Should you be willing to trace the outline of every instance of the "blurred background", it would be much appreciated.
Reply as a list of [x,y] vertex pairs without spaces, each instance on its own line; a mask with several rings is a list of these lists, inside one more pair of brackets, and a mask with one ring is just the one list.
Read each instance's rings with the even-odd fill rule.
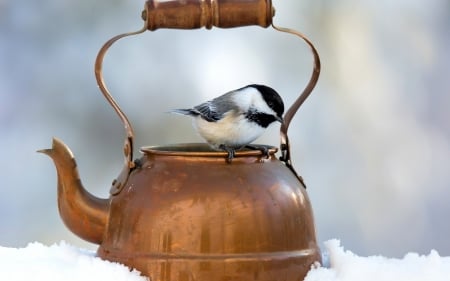
[[[276,9],[275,24],[296,29],[307,35],[315,44],[321,56],[323,69],[318,86],[296,115],[290,127],[294,166],[306,180],[314,211],[319,242],[334,238],[340,239],[345,247],[360,255],[380,254],[398,258],[411,251],[427,254],[434,248],[442,255],[450,255],[450,109],[450,2],[446,0],[353,1],[349,0],[333,0],[298,1],[272,0]],[[59,217],[56,201],[56,173],[52,161],[35,150],[50,147],[52,136],[60,137],[75,153],[83,183],[89,191],[99,197],[107,197],[111,181],[119,174],[122,164],[123,125],[97,89],[93,68],[98,49],[111,37],[123,32],[138,30],[144,24],[139,16],[145,1],[100,0],[94,1],[24,1],[0,0],[0,191],[0,246],[23,247],[34,241],[50,244],[62,240],[90,249],[97,248],[68,232]],[[137,146],[202,141],[193,131],[189,119],[164,113],[172,108],[187,107],[250,83],[261,83],[273,86],[290,106],[309,80],[313,60],[308,47],[294,36],[259,27],[247,27],[238,29],[205,29],[188,31],[158,30],[122,40],[112,47],[105,58],[104,71],[106,83],[134,126]],[[273,126],[258,142],[277,146],[279,142],[279,126]]]

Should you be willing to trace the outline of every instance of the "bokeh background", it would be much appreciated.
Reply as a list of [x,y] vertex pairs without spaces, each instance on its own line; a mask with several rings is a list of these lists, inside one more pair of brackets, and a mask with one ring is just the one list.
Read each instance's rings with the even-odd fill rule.
[[[436,248],[441,255],[450,255],[450,75],[450,2],[446,0],[400,0],[396,1],[370,0],[299,1],[272,0],[277,12],[274,21],[277,25],[294,28],[309,36],[321,54],[323,70],[317,88],[296,115],[290,128],[294,166],[306,180],[314,211],[319,242],[338,237],[346,248],[360,255],[380,254],[399,258],[411,250],[425,254]],[[61,1],[57,0],[27,1],[0,0],[0,246],[23,247],[29,242],[37,241],[49,244],[63,240],[78,246],[92,249],[96,246],[83,241],[69,232],[59,218],[56,202],[56,174],[52,161],[35,150],[50,147],[52,137],[57,136],[69,145],[76,157],[84,184],[96,196],[107,197],[111,181],[120,172],[122,161],[123,126],[100,94],[94,78],[93,66],[98,50],[107,39],[119,33],[141,29],[140,15],[145,1],[104,0],[90,1]],[[106,84],[134,125],[137,146],[201,141],[191,128],[190,119],[165,113],[170,109],[189,106],[250,83],[263,83],[276,88],[290,106],[310,78],[312,60],[308,47],[295,37],[260,27],[184,31],[159,30],[123,40],[114,45],[105,58],[104,69]],[[278,126],[274,126],[257,142],[275,145],[279,143]]]

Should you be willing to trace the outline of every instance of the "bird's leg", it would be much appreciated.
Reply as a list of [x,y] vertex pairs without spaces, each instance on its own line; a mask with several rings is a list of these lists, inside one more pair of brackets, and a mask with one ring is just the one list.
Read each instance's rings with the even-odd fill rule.
[[227,160],[228,163],[231,163],[233,158],[234,158],[235,154],[235,149],[234,149],[223,144],[221,144],[220,146],[219,144],[219,149],[221,149],[227,152],[228,153]]
[[268,158],[270,157],[269,150],[266,146],[262,145],[258,145],[251,144],[247,145],[246,144],[245,148],[257,150],[260,150],[265,157]]

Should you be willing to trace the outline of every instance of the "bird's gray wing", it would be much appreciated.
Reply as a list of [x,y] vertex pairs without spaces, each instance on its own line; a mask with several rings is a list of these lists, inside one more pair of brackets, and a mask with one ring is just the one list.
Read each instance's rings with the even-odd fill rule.
[[194,107],[193,110],[199,114],[202,118],[209,122],[215,122],[219,120],[223,117],[224,112],[218,112],[216,107],[210,102],[212,101],[209,101]]
[[201,117],[207,121],[214,122],[218,121],[223,118],[224,115],[229,112],[238,112],[240,111],[237,105],[232,102],[231,96],[234,92],[229,92],[212,100],[201,104],[192,109],[198,112]]
[[232,101],[232,97],[233,91],[227,93],[212,100],[205,102],[194,107],[189,109],[179,109],[171,110],[171,112],[185,115],[194,116],[199,116],[205,120],[209,122],[216,122],[222,119],[226,113],[231,112],[238,113],[242,113],[238,106]]

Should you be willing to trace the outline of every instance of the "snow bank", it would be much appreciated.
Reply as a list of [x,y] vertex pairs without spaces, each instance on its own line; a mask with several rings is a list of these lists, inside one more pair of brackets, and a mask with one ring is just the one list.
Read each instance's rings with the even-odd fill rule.
[[[94,252],[76,248],[63,242],[48,247],[38,243],[31,243],[27,247],[19,249],[0,247],[0,281],[23,281],[27,280],[40,281],[92,281],[104,280],[113,281],[147,281],[147,279],[139,275],[138,271],[131,271],[123,265],[102,260],[96,257]],[[450,281],[450,257],[442,257],[434,250],[427,256],[423,256],[413,253],[409,253],[402,259],[393,259],[380,256],[360,257],[349,251],[345,251],[338,240],[325,241],[325,251],[331,268],[319,267],[313,268],[308,274],[305,281],[443,281]]]
[[36,281],[97,281],[101,280],[116,281],[146,281],[147,279],[141,276],[135,270],[130,272],[128,268],[122,265],[102,260],[96,257],[94,252],[76,248],[63,242],[48,247],[36,242],[30,244],[25,248],[16,249],[12,248],[0,247],[0,281],[27,281],[31,280]]
[[326,248],[324,251],[328,254],[325,258],[329,261],[330,268],[318,267],[311,270],[306,277],[304,281],[403,281],[450,281],[450,257],[440,257],[437,251],[432,250],[428,256],[424,256],[413,253],[406,254],[403,259],[396,259],[379,256],[361,257],[356,255],[349,251],[345,251],[340,245],[339,240],[330,240],[324,243]]

